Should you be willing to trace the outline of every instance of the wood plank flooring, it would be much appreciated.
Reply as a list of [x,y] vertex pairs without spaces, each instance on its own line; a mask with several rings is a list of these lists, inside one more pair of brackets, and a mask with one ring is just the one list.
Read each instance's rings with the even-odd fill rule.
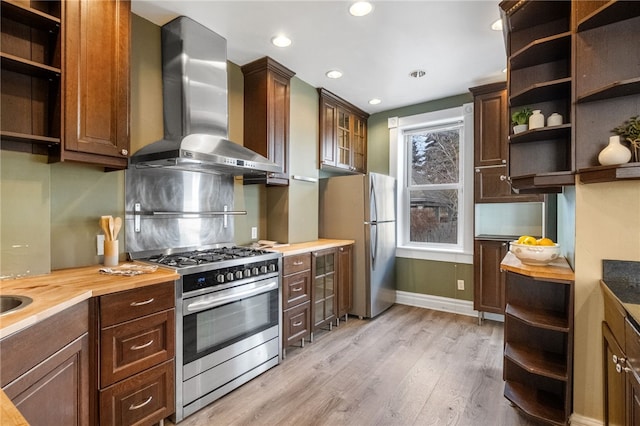
[[480,327],[474,318],[402,305],[396,305],[375,319],[362,320],[352,317],[330,331],[321,331],[312,343],[307,343],[304,348],[289,347],[284,362],[181,422],[179,426],[229,425],[354,425],[456,425],[460,426],[533,425],[537,424],[519,413],[503,396],[502,363],[502,323],[487,321]]

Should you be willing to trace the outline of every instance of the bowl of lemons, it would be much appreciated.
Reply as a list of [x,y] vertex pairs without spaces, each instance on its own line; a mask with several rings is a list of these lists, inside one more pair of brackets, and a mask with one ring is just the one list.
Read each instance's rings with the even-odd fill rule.
[[560,256],[560,246],[549,238],[540,238],[536,239],[534,236],[523,235],[516,241],[512,241],[510,244],[510,250],[523,264],[532,265],[546,265],[552,262]]

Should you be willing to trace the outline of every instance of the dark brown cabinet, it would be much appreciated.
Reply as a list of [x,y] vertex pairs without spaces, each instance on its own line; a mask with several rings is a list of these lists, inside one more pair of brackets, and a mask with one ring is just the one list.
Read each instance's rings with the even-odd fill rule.
[[637,29],[640,24],[640,3],[632,1],[599,0],[601,1],[574,1],[576,51],[575,66],[576,70],[575,95],[576,114],[575,137],[576,168],[583,183],[636,179],[640,179],[640,163],[632,158],[630,163],[614,166],[600,166],[597,158],[600,151],[607,145],[609,137],[613,135],[612,129],[620,125],[632,116],[639,115],[638,96],[640,92],[640,51],[637,47]]
[[129,148],[129,73],[130,1],[118,0],[105,2],[84,0],[68,2],[52,1],[48,2],[36,1],[18,2],[2,0],[2,136],[3,148],[49,155],[49,161],[74,161],[104,166],[108,169],[123,169],[127,167]]
[[111,294],[98,298],[99,320],[98,335],[98,359],[99,417],[101,425],[152,425],[173,413],[175,409],[174,393],[175,319],[175,309],[174,282],[159,284]]
[[474,244],[474,310],[478,311],[480,320],[484,317],[483,313],[488,312],[498,314],[504,314],[505,300],[505,272],[501,270],[500,263],[506,255],[508,248],[508,243],[504,241],[486,240],[476,240]]
[[618,360],[624,360],[625,356],[624,352],[616,340],[605,321],[602,325],[603,339],[603,359],[605,411],[605,424],[610,425],[625,425],[626,383],[626,374],[623,372]]
[[525,107],[540,111],[547,117],[553,113],[561,113],[565,124],[532,129],[516,134],[511,134],[509,138],[509,174],[512,186],[518,193],[556,193],[561,191],[562,186],[573,185],[575,171],[573,137],[572,79],[573,73],[572,60],[571,1],[517,1],[507,0],[500,3],[506,35],[508,63],[508,84],[509,118],[512,113]]
[[288,185],[289,181],[290,81],[295,73],[267,56],[258,60],[243,66],[242,70],[244,77],[244,145],[283,167],[283,173],[270,173],[265,180],[258,181],[247,179],[244,183],[266,183],[270,185]]
[[318,88],[320,115],[319,119],[320,137],[319,148],[320,168],[357,173],[367,173],[367,120],[369,115],[348,102],[323,88]]
[[337,256],[338,265],[337,270],[338,274],[337,287],[337,308],[336,313],[337,319],[337,323],[339,326],[339,319],[344,318],[346,322],[348,316],[348,312],[351,310],[353,301],[352,293],[353,283],[353,245],[349,245],[338,247]]
[[312,332],[311,321],[311,257],[310,252],[296,255],[285,256],[283,260],[282,307],[283,335],[282,339],[283,349],[283,354],[286,354],[286,347],[294,343],[299,341],[301,346],[304,346],[305,338],[310,337]]
[[15,405],[27,421],[33,426],[57,424],[62,425],[89,425],[90,388],[89,383],[89,326],[88,303],[85,301],[19,332],[4,338],[0,343],[0,356],[2,360],[0,367],[0,377],[2,389]]
[[503,375],[505,382],[504,396],[527,415],[550,424],[567,425],[572,412],[573,366],[573,348],[574,288],[573,273],[567,264],[561,266],[548,266],[546,272],[533,269],[529,271],[527,265],[523,265],[509,252],[501,264],[506,270],[504,344],[504,358]]

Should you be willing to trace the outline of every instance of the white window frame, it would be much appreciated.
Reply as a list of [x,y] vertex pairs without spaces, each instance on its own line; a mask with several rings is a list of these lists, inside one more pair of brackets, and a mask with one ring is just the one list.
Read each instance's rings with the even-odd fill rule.
[[[469,103],[459,107],[410,116],[389,118],[390,142],[390,162],[389,167],[390,175],[395,176],[397,180],[397,200],[398,212],[397,216],[398,236],[396,255],[400,257],[472,264],[473,258],[473,104]],[[409,195],[407,183],[408,175],[408,165],[407,144],[405,140],[405,132],[427,127],[446,126],[458,122],[462,122],[460,146],[460,168],[462,188],[462,195],[459,200],[458,213],[458,219],[459,244],[413,243],[409,241]]]

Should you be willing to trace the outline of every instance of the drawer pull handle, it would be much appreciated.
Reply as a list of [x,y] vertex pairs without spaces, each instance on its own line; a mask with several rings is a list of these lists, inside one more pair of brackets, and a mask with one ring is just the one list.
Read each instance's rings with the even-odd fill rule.
[[300,326],[304,323],[302,321],[298,321],[298,322],[293,323],[293,326],[296,327]]
[[295,266],[300,266],[304,264],[304,262],[302,261],[294,261],[293,264]]
[[155,299],[153,298],[151,298],[147,300],[142,302],[132,302],[131,301],[130,306],[141,306],[146,305],[153,302]]
[[297,292],[302,290],[302,287],[298,287],[296,288],[292,288],[292,292]]
[[143,349],[150,346],[152,343],[153,345],[154,340],[153,339],[148,342],[144,344],[140,345],[135,345],[131,346],[130,350],[138,350]]
[[130,405],[129,410],[131,411],[139,409],[147,405],[152,401],[153,397],[154,396],[149,396],[149,398],[145,401],[139,404],[135,405]]

